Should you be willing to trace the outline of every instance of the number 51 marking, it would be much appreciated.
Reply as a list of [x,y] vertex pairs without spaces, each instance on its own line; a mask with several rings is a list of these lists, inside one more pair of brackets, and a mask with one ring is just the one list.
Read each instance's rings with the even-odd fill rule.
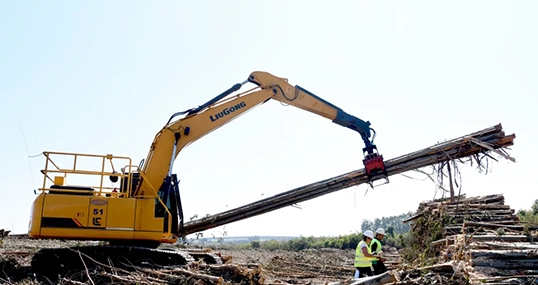
[[104,211],[102,210],[104,209],[93,209],[93,215],[102,215]]

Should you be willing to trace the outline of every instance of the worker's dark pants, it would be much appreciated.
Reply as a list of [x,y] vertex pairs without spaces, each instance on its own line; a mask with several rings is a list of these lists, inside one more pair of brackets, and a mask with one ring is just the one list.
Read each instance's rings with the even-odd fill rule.
[[383,273],[387,271],[387,269],[383,262],[381,260],[377,260],[372,262],[373,271],[374,275],[378,275]]
[[367,276],[372,276],[374,275],[370,267],[356,267],[356,268],[360,273],[359,278],[360,278]]

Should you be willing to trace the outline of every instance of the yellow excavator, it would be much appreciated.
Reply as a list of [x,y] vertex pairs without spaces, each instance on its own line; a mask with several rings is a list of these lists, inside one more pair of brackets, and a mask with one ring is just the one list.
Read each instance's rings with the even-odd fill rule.
[[[388,177],[383,159],[373,142],[375,134],[369,123],[347,113],[303,88],[289,84],[287,79],[278,77],[266,72],[256,71],[250,74],[247,80],[237,84],[199,107],[173,114],[165,125],[156,135],[150,147],[148,155],[137,165],[133,164],[131,158],[123,156],[57,152],[44,152],[45,162],[43,184],[32,206],[28,235],[34,239],[91,240],[108,242],[107,246],[82,247],[76,248],[96,261],[99,256],[121,255],[132,261],[137,256],[170,265],[183,264],[195,258],[201,258],[212,263],[219,263],[219,257],[206,253],[157,250],[160,244],[177,242],[183,235],[183,215],[177,177],[172,171],[175,160],[180,151],[188,145],[233,120],[251,109],[272,99],[322,116],[337,124],[358,132],[363,143],[363,163],[370,183],[384,179],[388,184]],[[55,273],[66,264],[76,262],[81,256],[71,249],[58,249],[46,248],[36,253],[31,264],[47,274]],[[247,83],[254,83],[254,87],[244,92],[233,95]]]

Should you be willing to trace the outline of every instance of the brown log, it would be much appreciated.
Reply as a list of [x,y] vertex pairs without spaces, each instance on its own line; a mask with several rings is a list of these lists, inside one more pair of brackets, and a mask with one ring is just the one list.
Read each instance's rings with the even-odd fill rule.
[[181,268],[175,268],[173,269],[162,269],[157,272],[161,273],[178,274],[179,274],[210,282],[213,284],[219,284],[217,285],[223,284],[223,279],[224,278],[215,276],[204,274],[192,272]]
[[488,250],[476,249],[468,251],[470,255],[473,259],[481,257],[492,259],[503,259],[534,260],[538,260],[538,246],[534,249],[507,250]]
[[422,271],[442,272],[450,272],[450,273],[454,272],[454,266],[452,262],[448,262],[446,263],[438,264],[430,266],[416,268],[415,270]]
[[471,264],[474,266],[479,266],[495,268],[500,269],[534,269],[538,268],[538,258],[532,259],[517,259],[513,260],[507,259],[501,259],[481,257],[471,259]]
[[515,235],[506,235],[502,236],[492,235],[477,235],[473,236],[467,235],[466,238],[470,241],[495,241],[516,242],[527,242],[536,241],[538,240],[538,236]]
[[492,209],[476,209],[454,208],[452,209],[448,209],[444,212],[447,214],[454,215],[460,215],[483,216],[494,216],[498,215],[502,216],[504,215],[511,216],[516,212],[512,209],[504,209],[500,210]]
[[[530,278],[538,277],[538,269],[519,270],[517,269],[495,269],[488,267],[482,267],[478,266],[473,269],[478,273],[487,272],[489,276],[483,279],[487,279],[494,280],[495,278],[502,279],[507,278],[511,278],[532,277]],[[475,280],[482,280],[482,278],[476,278]]]
[[470,248],[477,249],[501,250],[517,250],[534,249],[538,250],[538,245],[534,243],[522,242],[489,242],[485,241],[483,242],[474,242],[469,245]]
[[454,209],[463,210],[467,209],[478,210],[509,210],[511,209],[510,205],[501,205],[483,204],[463,203],[462,204],[446,205],[446,207],[450,210],[456,210]]
[[[495,221],[495,224],[509,225],[513,225],[520,224],[518,221],[510,220],[506,220],[502,221]],[[456,223],[451,225],[451,227],[457,227],[462,228],[463,226],[463,222],[461,223]]]
[[[153,270],[148,268],[136,267],[137,270],[145,273],[157,276],[173,282],[170,283],[176,283],[179,277],[178,274],[192,278],[203,280],[211,283],[212,284],[216,284],[218,285],[223,284],[224,280],[222,277],[198,273],[178,268],[175,268],[171,270]],[[170,273],[175,273],[175,275]]]
[[[488,214],[480,215],[476,214],[458,213],[459,214],[444,213],[444,215],[449,215],[455,220],[461,223],[466,222],[473,222],[492,223],[496,223],[500,221],[511,221],[515,223],[518,223],[517,217],[511,214],[505,215],[486,215]],[[472,226],[469,223],[468,226]],[[474,226],[480,226],[479,224]]]
[[499,228],[503,228],[521,231],[523,231],[525,228],[529,230],[538,230],[538,226],[530,226],[514,225],[510,225],[493,223],[477,222],[470,221],[466,221],[462,224],[466,227],[472,226],[486,228],[491,228],[495,229]]
[[[284,192],[250,204],[200,219],[185,223],[181,232],[186,235],[220,226],[259,215],[285,207],[357,185],[367,183],[368,179],[364,169],[360,169],[345,174],[320,181]],[[385,161],[388,176],[394,175],[451,160],[487,153],[500,148],[505,148],[512,145],[515,135],[506,136],[502,130],[502,125],[498,124],[492,127],[458,138],[448,141],[408,154]],[[504,197],[502,196],[485,197],[468,201],[472,203],[497,203],[504,202]]]

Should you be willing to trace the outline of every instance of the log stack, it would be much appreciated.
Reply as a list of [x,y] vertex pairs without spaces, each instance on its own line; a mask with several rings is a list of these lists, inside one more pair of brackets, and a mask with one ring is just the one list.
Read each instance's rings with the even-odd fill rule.
[[538,277],[538,244],[537,225],[529,225],[521,222],[509,205],[504,205],[504,196],[501,194],[467,198],[459,196],[452,202],[448,199],[444,199],[420,204],[417,214],[405,221],[413,221],[412,229],[415,236],[423,236],[425,241],[429,233],[438,239],[429,243],[434,252],[439,254],[434,256],[438,263],[449,262],[462,262],[462,272],[469,278],[471,284],[532,284],[533,280]]

